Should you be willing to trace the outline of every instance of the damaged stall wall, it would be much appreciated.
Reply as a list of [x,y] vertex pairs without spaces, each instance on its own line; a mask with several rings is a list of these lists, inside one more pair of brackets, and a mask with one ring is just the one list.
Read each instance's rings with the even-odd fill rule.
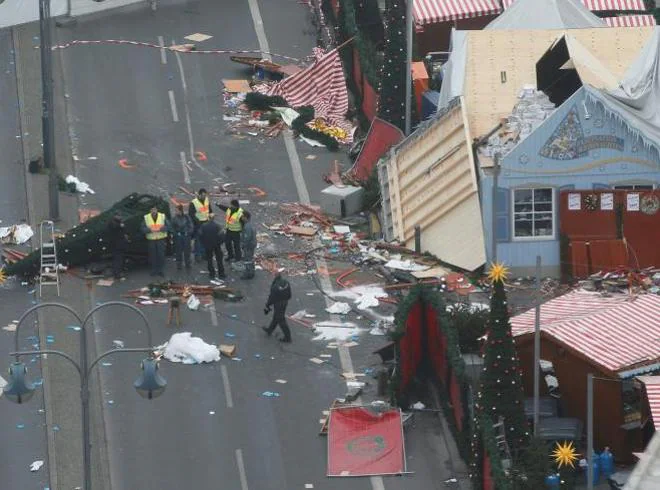
[[[501,159],[501,167],[494,199],[492,170],[483,167],[487,157],[480,158],[482,165],[481,174],[482,209],[489,254],[491,258],[491,232],[494,227],[497,243],[497,258],[509,265],[515,275],[534,275],[536,255],[541,255],[544,275],[559,277],[561,264],[560,257],[561,228],[560,217],[560,195],[561,191],[620,189],[629,190],[653,188],[660,185],[660,158],[658,149],[645,143],[623,120],[611,117],[599,102],[593,102],[586,94],[585,88],[581,88],[528,136]],[[572,206],[584,208],[590,204],[579,200]]]
[[457,98],[436,118],[424,124],[393,151],[385,164],[388,184],[383,186],[383,191],[388,193],[386,214],[389,214],[394,238],[412,249],[415,243],[414,229],[418,224],[421,228],[421,249],[452,265],[471,271],[481,266],[485,261],[484,239],[480,214],[477,179],[470,144],[471,138],[466,125],[466,117],[461,98]]

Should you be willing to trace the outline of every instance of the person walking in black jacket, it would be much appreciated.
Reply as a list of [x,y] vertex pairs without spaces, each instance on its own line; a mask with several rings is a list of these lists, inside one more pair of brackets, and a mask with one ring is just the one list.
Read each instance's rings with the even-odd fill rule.
[[199,238],[204,249],[211,281],[216,278],[216,272],[213,261],[214,257],[216,259],[219,278],[226,278],[223,263],[223,255],[221,245],[224,240],[224,233],[222,228],[215,220],[215,215],[211,213],[207,222],[202,223],[199,234]]
[[268,327],[261,328],[270,336],[279,324],[284,336],[279,341],[289,343],[292,341],[290,329],[286,321],[286,310],[288,302],[291,298],[291,288],[289,282],[278,273],[272,282],[270,292],[264,311],[266,315],[270,312],[272,305],[274,309],[272,321]]

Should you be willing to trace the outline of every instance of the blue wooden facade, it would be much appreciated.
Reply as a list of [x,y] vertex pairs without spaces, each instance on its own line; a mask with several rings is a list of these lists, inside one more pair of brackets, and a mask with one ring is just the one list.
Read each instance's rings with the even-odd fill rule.
[[492,223],[495,222],[495,236],[497,243],[497,260],[508,264],[516,275],[534,275],[537,254],[541,256],[544,275],[558,276],[560,268],[559,191],[573,189],[580,190],[603,189],[631,186],[635,188],[660,187],[660,158],[657,147],[648,145],[620,118],[613,117],[600,103],[592,100],[583,87],[568,99],[530,135],[501,159],[499,176],[494,201],[492,171],[480,169],[480,193],[488,259],[492,260]]

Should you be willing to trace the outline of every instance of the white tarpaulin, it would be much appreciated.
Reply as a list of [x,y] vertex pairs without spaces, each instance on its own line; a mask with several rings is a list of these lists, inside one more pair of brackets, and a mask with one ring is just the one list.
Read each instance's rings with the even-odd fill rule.
[[0,227],[0,240],[6,244],[22,244],[28,241],[34,234],[30,226],[26,224],[21,224],[8,227]]
[[653,144],[660,149],[660,27],[656,27],[651,37],[637,59],[630,67],[618,88],[610,91],[602,91],[586,85],[588,97],[603,104],[605,111],[623,120],[638,133],[641,138],[648,144]]
[[205,343],[201,338],[193,337],[190,332],[180,332],[172,335],[169,341],[163,345],[158,347],[157,351],[162,353],[164,358],[172,362],[187,364],[195,364],[213,362],[220,360],[220,352],[217,346]]
[[517,29],[521,30],[534,29],[553,29],[607,27],[606,23],[595,15],[579,0],[517,0],[499,16],[488,24],[484,29],[512,30]]

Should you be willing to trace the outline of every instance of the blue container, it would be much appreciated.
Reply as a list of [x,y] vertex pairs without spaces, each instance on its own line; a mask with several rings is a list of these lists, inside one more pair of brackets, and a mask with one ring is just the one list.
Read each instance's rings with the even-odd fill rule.
[[[596,485],[598,484],[600,476],[600,468],[599,455],[596,453],[594,453],[593,458],[593,484]],[[585,466],[585,479],[588,484],[588,468],[589,467]]]
[[547,489],[550,490],[555,490],[560,488],[560,476],[557,474],[553,474],[548,476],[545,478],[545,484]]
[[600,455],[599,459],[600,469],[602,474],[605,479],[609,478],[614,472],[614,461],[613,454],[610,452],[609,447],[605,447],[604,451]]

